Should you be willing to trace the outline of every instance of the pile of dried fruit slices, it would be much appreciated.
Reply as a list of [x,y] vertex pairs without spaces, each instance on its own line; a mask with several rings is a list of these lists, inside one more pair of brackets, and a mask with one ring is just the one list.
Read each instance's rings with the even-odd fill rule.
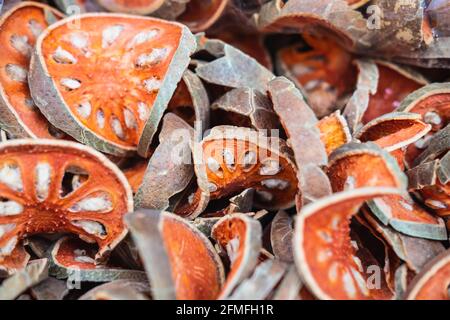
[[143,300],[154,299],[211,300],[426,299],[450,300],[450,29],[443,1],[339,0],[138,0],[10,1],[5,1],[0,12],[0,299],[67,300]]

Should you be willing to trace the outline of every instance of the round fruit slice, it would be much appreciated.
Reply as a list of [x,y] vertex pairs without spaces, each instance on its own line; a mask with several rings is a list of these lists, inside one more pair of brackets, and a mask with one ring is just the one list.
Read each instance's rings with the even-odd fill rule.
[[267,209],[288,208],[292,206],[298,189],[297,186],[296,169],[288,149],[283,140],[276,138],[271,138],[247,128],[227,126],[213,127],[209,135],[205,137],[201,143],[195,146],[194,154],[195,168],[200,189],[198,192],[208,195],[210,199],[216,199],[236,194],[248,188],[256,189],[255,205]]
[[[336,109],[346,96],[352,92],[356,82],[356,70],[352,62],[352,55],[346,51],[335,42],[324,37],[316,37],[306,34],[302,34],[307,44],[299,44],[281,49],[278,53],[277,67],[281,73],[285,75],[296,83],[297,87],[301,88],[313,110],[319,118],[329,114]],[[310,49],[306,48],[309,44]]]
[[318,122],[317,127],[319,128],[321,139],[326,148],[326,152],[328,156],[335,150],[345,144],[350,142],[352,138],[345,118],[341,115],[339,110],[328,116],[323,118]]
[[225,10],[229,0],[190,0],[187,5],[186,9],[182,15],[177,18],[178,21],[186,25],[195,33],[203,31],[207,29],[215,23],[220,17]]
[[364,202],[378,196],[398,194],[398,190],[389,188],[375,188],[371,187],[341,192],[319,200],[303,208],[298,217],[295,228],[294,243],[294,255],[296,265],[306,284],[313,294],[320,299],[392,299],[392,293],[383,286],[373,286],[373,279],[374,271],[380,273],[375,277],[381,277],[382,267],[374,268],[369,265],[365,265],[367,261],[358,257],[356,248],[352,246],[350,235],[350,220]]
[[51,264],[49,270],[50,275],[57,277],[59,279],[68,279],[84,282],[108,282],[121,279],[125,280],[146,281],[147,279],[145,272],[136,270],[128,270],[106,265],[96,265],[95,260],[95,256],[97,249],[95,246],[82,241],[80,239],[69,237],[64,237],[57,241],[51,251]]
[[177,299],[186,300],[208,300],[215,299],[220,292],[224,279],[224,272],[222,262],[210,241],[193,225],[187,220],[170,213],[147,210],[141,210],[125,217],[138,247],[150,280],[154,298],[174,295]]
[[148,15],[159,9],[164,2],[164,0],[119,0],[96,0],[99,4],[108,10],[114,12],[134,14],[141,15]]
[[393,111],[399,107],[402,100],[412,92],[429,83],[419,74],[415,73],[410,70],[406,70],[388,62],[376,61],[379,74],[378,84],[376,94],[370,96],[368,106],[362,118],[362,123],[365,124],[382,115]]
[[431,129],[431,125],[424,123],[420,115],[414,113],[398,112],[388,113],[373,120],[368,123],[354,134],[354,138],[358,139],[363,142],[372,141],[389,152],[405,147],[425,136]]
[[226,250],[230,263],[230,271],[218,299],[224,299],[230,296],[236,287],[253,272],[258,262],[259,253],[262,247],[262,228],[260,222],[243,214],[235,213],[226,216],[220,219],[212,229],[212,237],[220,246]]
[[45,31],[37,41],[31,64],[30,79],[31,92],[36,104],[53,125],[69,134],[79,141],[92,146],[103,152],[121,156],[134,152],[138,146],[140,155],[146,156],[154,134],[170,99],[189,62],[189,57],[195,47],[195,40],[187,28],[179,24],[151,18],[99,13],[70,17],[53,25]]
[[28,75],[30,58],[37,38],[44,29],[56,19],[60,19],[64,16],[58,11],[46,5],[34,2],[21,2],[10,10],[2,15],[0,21],[0,42],[2,49],[0,67],[0,114],[0,127],[16,138],[49,138],[61,136],[57,129],[51,126],[36,106],[30,94],[28,84]]
[[88,147],[76,143],[50,140],[13,140],[0,145],[0,193],[2,200],[0,208],[0,225],[3,229],[0,238],[0,261],[14,253],[13,249],[18,245],[18,241],[30,235],[44,233],[57,233],[66,232],[78,234],[84,241],[97,242],[99,250],[94,259],[101,261],[123,239],[127,231],[122,221],[123,214],[133,210],[132,193],[124,174],[103,155]]
[[410,285],[408,292],[406,294],[406,299],[411,300],[449,300],[450,298],[449,294],[450,276],[450,250],[447,250],[429,262],[419,274],[418,274]]

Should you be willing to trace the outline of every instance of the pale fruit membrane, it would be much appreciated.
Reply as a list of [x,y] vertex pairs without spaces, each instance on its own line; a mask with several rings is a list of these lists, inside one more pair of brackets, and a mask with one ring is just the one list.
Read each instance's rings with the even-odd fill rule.
[[[101,13],[83,15],[66,19],[52,26],[39,39],[32,64],[30,81],[32,94],[39,108],[54,125],[84,143],[110,154],[122,155],[135,151],[140,142],[140,154],[146,155],[153,136],[164,111],[188,63],[195,46],[194,38],[187,28],[179,24],[153,18]],[[47,91],[52,91],[51,96]]]
[[164,1],[165,0],[96,0],[99,4],[110,11],[114,12],[134,14],[146,15],[150,14],[160,8]]
[[224,11],[227,5],[230,0],[190,0],[187,5],[185,11],[177,20],[186,25],[194,32],[200,32],[205,30],[215,23],[220,17]]
[[288,208],[292,206],[298,189],[297,185],[296,168],[288,149],[283,140],[276,138],[269,138],[257,132],[247,128],[227,126],[219,126],[212,129],[210,134],[194,149],[195,168],[200,189],[198,192],[209,194],[210,199],[216,199],[234,195],[248,188],[256,189],[255,204],[266,209],[271,208]]
[[383,195],[398,194],[398,189],[379,187],[370,187],[337,193],[304,207],[299,214],[296,224],[294,238],[294,252],[295,262],[299,271],[309,290],[319,299],[355,299],[359,300],[372,299],[391,299],[393,294],[387,287],[383,274],[383,268],[375,265],[377,271],[373,271],[374,266],[368,265],[363,256],[358,256],[359,249],[350,236],[350,219],[366,201]]
[[57,233],[67,232],[76,234],[85,241],[97,243],[99,248],[95,258],[97,262],[105,259],[110,251],[123,239],[127,231],[122,220],[124,214],[133,210],[132,192],[125,177],[116,166],[101,154],[90,148],[76,143],[51,140],[13,140],[0,145],[0,195],[2,199],[0,203],[0,266],[14,253],[14,248],[21,245],[20,240],[34,234]]
[[240,213],[227,215],[219,220],[214,226],[212,230],[212,236],[216,241],[226,252],[230,261],[230,272],[228,273],[226,281],[218,299],[224,299],[230,296],[235,288],[252,273],[258,262],[259,253],[262,247],[262,229],[260,223],[256,220]]
[[406,299],[411,300],[449,300],[450,270],[450,251],[447,250],[429,262],[423,269],[414,279],[410,285],[406,295]]
[[175,215],[167,213],[164,213],[160,229],[169,258],[177,299],[186,300],[209,300],[216,299],[221,291],[224,280],[224,272],[222,263],[219,257],[209,239],[205,236],[186,220]]
[[8,132],[13,136],[20,138],[30,137],[35,138],[54,138],[49,130],[49,123],[36,106],[31,97],[28,85],[28,75],[30,59],[37,37],[49,24],[50,20],[49,15],[54,19],[60,19],[64,16],[58,11],[46,5],[34,2],[22,2],[15,6],[11,10],[4,13],[0,19],[0,45],[1,49],[0,70],[0,110],[1,114],[0,127]]

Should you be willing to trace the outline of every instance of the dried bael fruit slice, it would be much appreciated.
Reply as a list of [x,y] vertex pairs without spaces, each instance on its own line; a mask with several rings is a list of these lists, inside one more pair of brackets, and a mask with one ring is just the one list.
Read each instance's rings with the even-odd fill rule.
[[106,265],[96,265],[95,260],[95,255],[97,250],[95,246],[82,241],[80,239],[69,237],[64,237],[57,241],[51,251],[51,262],[49,270],[49,274],[59,279],[75,279],[82,282],[108,282],[116,280],[146,281],[147,278],[145,272],[136,270],[127,270],[112,266]]
[[369,187],[341,192],[319,200],[303,208],[298,217],[295,228],[294,243],[294,252],[295,262],[300,273],[307,286],[318,299],[392,299],[392,294],[385,284],[373,285],[375,273],[377,279],[382,279],[382,266],[374,273],[373,265],[370,269],[370,261],[358,256],[359,251],[352,246],[350,235],[350,220],[364,202],[373,198],[388,195],[398,194],[398,189]]
[[354,134],[354,138],[363,142],[372,141],[389,152],[405,147],[415,142],[425,136],[431,129],[431,125],[424,123],[420,115],[414,113],[400,112],[395,112],[383,115],[369,122]]
[[278,286],[272,298],[274,300],[297,300],[299,297],[299,293],[304,286],[301,280],[295,265],[293,264],[289,266],[287,271],[285,275]]
[[285,142],[277,138],[270,138],[265,135],[247,128],[228,126],[219,126],[213,128],[208,136],[200,143],[195,146],[194,155],[195,169],[200,189],[196,193],[208,195],[210,199],[216,199],[236,194],[248,188],[256,189],[255,205],[267,209],[277,209],[288,208],[292,206],[298,189],[297,187],[296,168]]
[[59,137],[58,132],[49,123],[36,107],[29,91],[28,80],[29,63],[36,40],[39,35],[48,25],[52,23],[52,19],[60,19],[64,16],[58,11],[47,5],[34,2],[22,2],[3,15],[0,20],[0,42],[2,49],[0,67],[0,127],[16,138],[46,138]]
[[116,166],[103,155],[93,149],[73,142],[49,140],[14,140],[0,144],[0,194],[2,199],[0,217],[0,225],[2,229],[0,236],[0,260],[14,253],[13,249],[20,244],[20,240],[34,234],[67,232],[78,234],[84,241],[97,242],[99,250],[95,257],[97,261],[103,260],[107,255],[123,238],[127,231],[122,221],[123,214],[133,210],[132,192],[125,177]]
[[292,239],[294,232],[294,221],[292,217],[284,211],[280,210],[273,219],[271,223],[270,235],[271,247],[275,257],[282,261],[289,262],[293,262],[293,258]]
[[78,14],[88,12],[102,12],[106,10],[98,4],[96,0],[54,0],[55,5],[61,10],[68,15]]
[[48,277],[48,259],[37,259],[39,260],[34,260],[29,263],[24,270],[22,270],[16,273],[9,278],[3,281],[0,287],[0,300],[12,300],[19,296],[23,292],[33,286],[39,283]]
[[60,280],[50,277],[40,283],[30,288],[30,295],[36,300],[62,300],[69,293],[69,289],[66,281]]
[[130,166],[123,170],[123,172],[125,175],[131,187],[134,194],[136,194],[144,178],[145,173],[148,165],[148,161],[141,159],[139,159],[134,163]]
[[96,0],[99,4],[108,10],[113,12],[134,14],[141,15],[148,15],[159,9],[164,2],[164,0],[119,0]]
[[235,213],[221,218],[212,229],[212,236],[222,248],[226,250],[230,263],[230,271],[218,299],[224,299],[230,296],[235,288],[252,273],[258,262],[259,253],[262,247],[262,228],[260,222],[243,214]]
[[[352,55],[331,39],[304,34],[303,37],[308,45],[299,44],[281,49],[278,53],[277,67],[280,73],[288,77],[301,89],[316,115],[320,118],[329,114],[341,106],[353,89],[356,81],[356,70],[352,62]],[[308,51],[307,45],[311,47]]]
[[192,300],[197,299],[206,300],[215,299],[220,292],[224,279],[224,272],[222,263],[210,241],[193,225],[189,221],[170,213],[150,210],[140,210],[135,213],[126,216],[125,220],[129,226],[137,245],[151,284],[153,298],[158,299],[175,298],[185,300]]
[[325,146],[328,157],[332,152],[340,147],[345,144],[350,142],[352,138],[345,118],[341,115],[339,110],[328,116],[321,119],[317,124],[320,132],[321,140]]
[[368,106],[362,118],[362,123],[365,124],[382,115],[393,111],[399,107],[403,99],[412,92],[429,83],[423,76],[409,69],[399,67],[399,66],[383,61],[376,61],[379,75],[377,88],[375,94],[370,96]]
[[243,127],[250,127],[261,131],[275,129],[279,128],[280,124],[277,117],[272,108],[271,102],[266,95],[255,89],[250,88],[238,88],[230,90],[211,105],[211,109],[213,112],[213,125],[230,124]]
[[[121,156],[134,152],[138,148],[141,155],[147,155],[150,143],[177,84],[189,62],[189,57],[195,48],[195,41],[189,30],[180,24],[144,17],[99,13],[70,17],[53,25],[45,31],[37,41],[31,64],[30,77],[30,88],[37,105],[50,122],[79,141],[92,146],[103,152]],[[73,28],[74,23],[79,24],[79,28]]]
[[[27,264],[30,258],[30,256],[23,246],[17,245],[13,250],[9,256],[4,257],[0,257],[0,278],[6,277],[15,273],[18,271],[23,270]],[[0,235],[2,235],[5,230],[8,230],[8,225],[0,225]]]
[[450,298],[449,294],[450,276],[450,250],[447,250],[429,262],[419,274],[418,274],[410,285],[407,293],[406,294],[406,299],[411,300],[447,300]]
[[210,0],[206,1],[202,0],[190,0],[187,4],[186,9],[182,15],[177,18],[178,21],[186,25],[195,33],[203,31],[207,29],[215,23],[220,17],[224,11],[229,1],[230,0]]
[[90,290],[79,298],[79,300],[149,300],[150,296],[150,289],[149,284],[145,282],[141,282],[124,280],[116,280],[96,287]]

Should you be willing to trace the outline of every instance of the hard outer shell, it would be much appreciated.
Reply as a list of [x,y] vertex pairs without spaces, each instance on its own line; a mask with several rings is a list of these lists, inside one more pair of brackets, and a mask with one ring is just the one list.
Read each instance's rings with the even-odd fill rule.
[[186,25],[190,28],[192,32],[198,32],[203,31],[207,29],[215,23],[220,17],[224,11],[228,4],[229,0],[212,0],[208,1],[196,0],[190,0],[187,4],[186,9],[182,15],[177,18],[178,21]]
[[269,131],[268,134],[271,135],[269,130],[279,128],[280,125],[277,117],[272,108],[271,102],[266,95],[255,89],[250,88],[237,88],[229,91],[211,105],[211,110],[219,110],[217,117],[220,117],[220,122],[240,126],[245,126],[252,127],[257,130],[265,131]]
[[289,262],[293,262],[292,238],[294,234],[293,218],[284,211],[280,210],[273,219],[271,223],[271,230],[270,234],[271,246],[275,257],[282,261]]
[[413,162],[415,166],[438,158],[444,154],[449,150],[450,142],[450,123],[446,127],[436,133],[430,140],[427,147],[419,156],[415,158],[414,162]]
[[56,132],[52,135],[54,129],[36,107],[31,97],[27,77],[30,59],[37,36],[51,23],[46,17],[48,13],[56,19],[61,19],[63,14],[49,6],[35,2],[21,2],[10,10],[2,15],[0,21],[0,41],[2,48],[2,57],[0,65],[0,105],[0,127],[16,138],[51,138],[57,136]]
[[210,83],[232,88],[249,87],[265,93],[267,83],[275,77],[272,72],[260,64],[253,58],[239,50],[219,40],[202,39],[197,50],[205,50],[217,57],[217,59],[205,64],[198,65],[195,70],[196,74],[202,79]]
[[448,289],[450,282],[450,250],[447,250],[430,261],[414,279],[410,285],[407,293],[406,294],[406,299],[411,300],[449,300],[449,294]]
[[[66,232],[78,234],[84,241],[97,242],[99,250],[95,257],[98,262],[105,259],[109,253],[123,238],[128,233],[122,221],[123,214],[133,210],[132,192],[125,177],[116,166],[103,155],[91,148],[73,142],[50,140],[23,140],[13,140],[0,144],[0,159],[2,178],[0,193],[9,205],[5,206],[5,214],[0,217],[0,226],[15,225],[12,231],[1,236],[0,244],[3,249],[8,244],[16,246],[16,241],[33,234]],[[73,177],[71,187],[65,186],[65,177]],[[6,251],[2,255],[2,259],[10,254]],[[74,177],[80,177],[74,186]]]
[[187,3],[191,0],[165,0],[163,4],[157,11],[152,14],[155,16],[163,19],[170,20],[176,20],[186,9]]
[[275,292],[273,296],[273,300],[295,300],[299,299],[299,294],[301,290],[304,286],[298,273],[296,266],[293,263],[288,269],[285,275],[281,281]]
[[136,270],[127,270],[108,265],[96,265],[94,258],[96,248],[78,239],[68,237],[64,237],[56,242],[50,253],[50,260],[51,262],[49,271],[50,275],[54,276],[59,279],[64,279],[68,278],[74,280],[82,282],[107,282],[119,280],[146,281],[147,278],[145,272]]
[[191,180],[194,174],[194,170],[191,161],[191,150],[190,146],[194,133],[192,128],[180,118],[174,114],[169,113],[164,117],[160,137],[160,143],[155,150],[150,159],[141,184],[135,198],[135,208],[141,208],[165,210],[169,207],[169,201],[172,196],[184,190]]
[[164,0],[148,0],[144,1],[140,0],[133,0],[129,1],[121,0],[96,0],[99,4],[108,10],[114,12],[134,14],[142,15],[146,15],[150,14],[159,9],[164,2]]
[[92,289],[80,297],[79,300],[149,300],[150,292],[151,290],[148,283],[144,282],[140,282],[124,280],[118,280],[103,284]]
[[354,134],[354,138],[363,142],[372,141],[389,152],[405,147],[415,142],[427,134],[431,129],[431,125],[424,123],[420,115],[414,113],[398,112],[395,112],[383,115],[369,122]]
[[258,265],[251,277],[243,281],[235,290],[228,300],[264,300],[268,298],[279,282],[287,271],[287,265],[280,261],[276,260],[268,259]]
[[328,156],[335,150],[341,146],[345,144],[350,142],[352,138],[345,118],[341,115],[339,110],[328,116],[323,118],[317,123],[320,133],[321,139],[326,148],[326,152]]
[[141,185],[149,162],[143,159],[139,159],[129,167],[125,169],[123,169],[123,172],[127,179],[132,189],[134,195],[138,192],[139,188]]
[[48,277],[48,259],[38,259],[40,260],[35,260],[29,263],[27,267],[23,270],[19,271],[9,278],[3,281],[0,287],[0,300],[13,300],[26,290],[42,281]]
[[[67,18],[53,25],[44,32],[37,41],[30,68],[30,87],[33,99],[42,112],[56,127],[69,134],[79,141],[92,146],[103,152],[121,156],[129,154],[137,150],[143,156],[147,155],[150,143],[177,84],[189,62],[189,55],[195,50],[195,41],[189,30],[181,25],[153,18],[97,13]],[[91,68],[93,54],[104,63],[97,63],[98,72],[110,76],[109,82],[102,83],[109,94],[98,97],[95,101],[79,90],[83,88],[83,82],[89,84],[91,89],[99,85],[94,77],[80,67]],[[122,49],[139,47],[143,50],[150,40],[153,47],[158,44],[171,51],[157,52],[153,55],[140,55],[134,50],[121,60],[125,67],[121,68],[117,67],[111,54],[122,55]],[[156,29],[166,33],[162,43],[157,35],[147,33]],[[103,46],[99,53],[90,53],[91,47],[90,41],[95,41],[94,45]],[[122,81],[120,87],[130,91],[123,92],[113,88],[116,81]],[[79,23],[83,31],[73,31],[69,28],[75,23]],[[62,78],[59,74],[72,70],[69,78]],[[130,81],[125,86],[123,82],[124,77]],[[97,33],[97,29],[102,29],[102,37]],[[77,40],[65,40],[72,36]],[[118,39],[122,32],[127,33]],[[72,68],[81,62],[77,69]],[[85,32],[83,37],[78,32]],[[148,74],[148,66],[152,72]],[[106,107],[105,103],[113,104]],[[129,95],[135,89],[134,95]],[[74,89],[67,90],[67,86]]]
[[194,155],[195,169],[201,194],[209,195],[209,199],[216,199],[238,193],[248,188],[254,188],[256,192],[255,205],[267,209],[280,209],[292,207],[297,190],[296,168],[291,157],[290,152],[282,139],[272,138],[247,128],[228,126],[219,126],[213,128],[208,136],[204,138],[202,142],[194,145]]
[[56,279],[56,278],[49,277],[38,284],[30,288],[30,293],[34,299],[39,300],[62,300],[69,292],[66,281]]
[[402,300],[407,289],[408,283],[408,276],[410,273],[408,272],[408,268],[406,264],[403,264],[399,267],[398,267],[395,273],[395,291],[396,299],[398,300]]
[[391,299],[392,293],[384,286],[378,288],[369,286],[370,275],[366,260],[361,261],[357,254],[357,250],[352,246],[350,236],[350,219],[364,202],[376,197],[392,194],[398,194],[398,190],[390,188],[379,188],[370,187],[340,192],[319,200],[303,208],[300,213],[296,222],[293,247],[296,266],[309,289],[318,299]]
[[224,299],[230,296],[235,288],[252,273],[258,261],[259,253],[262,247],[262,228],[258,221],[243,214],[235,213],[226,216],[220,219],[215,225],[212,230],[212,237],[221,247],[227,251],[231,264],[230,271],[218,299]]

